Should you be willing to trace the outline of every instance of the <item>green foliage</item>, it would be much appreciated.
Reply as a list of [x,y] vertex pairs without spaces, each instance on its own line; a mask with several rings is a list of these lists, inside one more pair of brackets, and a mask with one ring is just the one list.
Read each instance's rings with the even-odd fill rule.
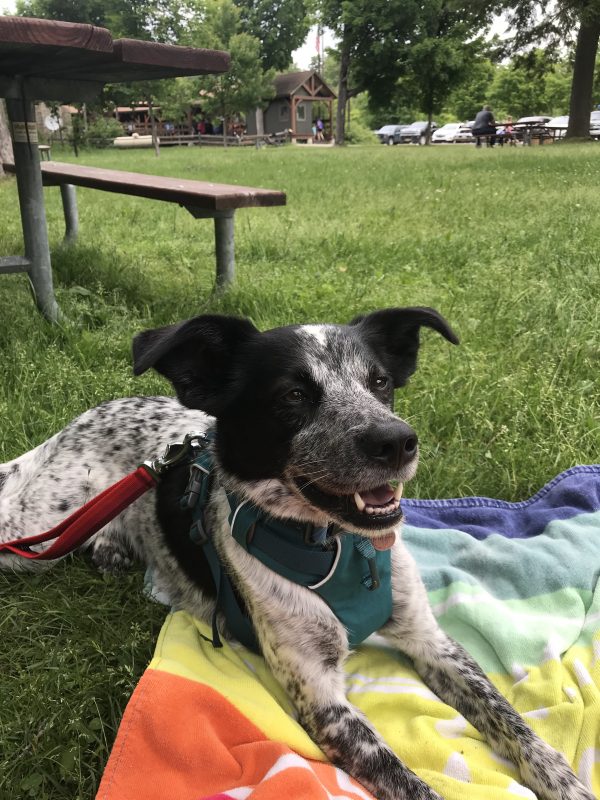
[[206,93],[204,104],[209,113],[227,120],[239,113],[246,112],[260,105],[274,94],[273,80],[274,70],[263,71],[259,39],[240,31],[240,11],[231,0],[207,0],[205,25],[210,34],[213,48],[229,50],[231,57],[231,66],[229,71],[221,75],[207,75],[199,80],[199,84]]
[[160,108],[160,116],[162,120],[169,120],[175,123],[180,123],[187,120],[190,107],[193,103],[198,101],[198,89],[197,82],[189,78],[176,78],[171,80],[159,81],[154,95],[156,103]]
[[261,41],[261,58],[264,69],[274,69],[282,72],[289,67],[292,53],[302,45],[309,31],[310,22],[308,3],[304,0],[239,0],[234,0],[240,11],[242,30]]
[[449,116],[449,121],[457,120],[462,121],[472,120],[479,109],[489,101],[490,86],[494,77],[496,68],[489,59],[474,59],[467,79],[453,89],[449,95],[445,108],[446,112]]
[[89,143],[95,146],[112,144],[113,138],[124,135],[123,126],[115,119],[111,117],[97,117],[88,126],[87,133],[83,141],[84,144]]

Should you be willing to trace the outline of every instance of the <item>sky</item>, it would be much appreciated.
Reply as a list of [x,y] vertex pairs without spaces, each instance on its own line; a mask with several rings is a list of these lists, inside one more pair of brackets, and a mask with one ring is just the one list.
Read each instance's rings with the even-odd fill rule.
[[[292,54],[292,59],[295,65],[301,69],[307,69],[311,59],[317,55],[316,36],[317,38],[317,28],[313,27],[310,31],[304,45]],[[335,44],[336,40],[331,31],[326,28],[323,33],[321,45],[321,53],[323,54],[326,48],[331,47]]]

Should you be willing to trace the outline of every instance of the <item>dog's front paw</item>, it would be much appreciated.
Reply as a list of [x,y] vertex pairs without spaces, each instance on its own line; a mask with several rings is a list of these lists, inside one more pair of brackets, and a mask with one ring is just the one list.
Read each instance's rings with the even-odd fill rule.
[[100,572],[117,575],[122,573],[131,566],[132,560],[128,551],[122,543],[113,537],[100,533],[94,539],[91,546],[92,552],[92,562],[98,568]]
[[365,782],[366,786],[378,800],[443,800],[443,798],[413,772],[402,766],[401,772],[394,775],[389,773],[379,776],[377,780]]
[[542,747],[530,758],[521,764],[521,774],[525,782],[538,796],[539,800],[596,800],[595,795],[581,783],[574,773],[563,755],[544,743]]

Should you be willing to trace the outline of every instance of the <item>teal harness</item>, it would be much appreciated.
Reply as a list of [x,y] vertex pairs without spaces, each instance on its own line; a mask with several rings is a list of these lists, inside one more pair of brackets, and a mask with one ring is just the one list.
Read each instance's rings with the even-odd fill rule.
[[[229,520],[232,535],[238,544],[272,571],[315,592],[324,600],[347,630],[350,647],[358,645],[387,622],[392,613],[391,566],[391,551],[376,551],[369,539],[333,527],[321,528],[291,520],[281,520],[266,514],[248,501],[241,500],[235,494],[226,492],[230,509]],[[191,509],[194,517],[189,537],[203,549],[216,587],[217,601],[212,624],[212,643],[214,647],[222,647],[216,624],[217,609],[225,615],[228,629],[242,644],[255,652],[260,652],[253,626],[235,591],[204,523],[204,514],[213,481],[214,461],[208,445],[214,434],[211,430],[191,465],[189,482],[181,503],[182,508]]]

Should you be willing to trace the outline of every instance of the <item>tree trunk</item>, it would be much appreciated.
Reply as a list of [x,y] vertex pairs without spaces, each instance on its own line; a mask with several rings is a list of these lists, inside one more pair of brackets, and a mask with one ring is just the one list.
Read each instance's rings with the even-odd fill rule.
[[432,128],[432,124],[433,112],[430,110],[428,114],[428,123],[425,134],[426,138],[425,144],[428,146],[431,142]]
[[255,110],[256,132],[257,137],[256,144],[257,148],[261,146],[263,142],[264,132],[264,118],[263,111],[261,107],[257,107]]
[[590,115],[592,103],[592,91],[594,76],[595,62],[600,34],[600,17],[590,19],[582,19],[578,33],[576,47],[570,100],[569,121],[566,138],[590,138]]
[[4,173],[2,166],[2,162],[14,162],[14,158],[13,153],[8,120],[4,100],[0,99],[0,177],[2,177]]
[[350,54],[352,31],[351,26],[345,24],[343,31],[342,42],[340,56],[340,73],[338,91],[336,121],[336,145],[343,145],[345,141],[346,108],[348,99],[348,77],[351,59],[351,52]]

